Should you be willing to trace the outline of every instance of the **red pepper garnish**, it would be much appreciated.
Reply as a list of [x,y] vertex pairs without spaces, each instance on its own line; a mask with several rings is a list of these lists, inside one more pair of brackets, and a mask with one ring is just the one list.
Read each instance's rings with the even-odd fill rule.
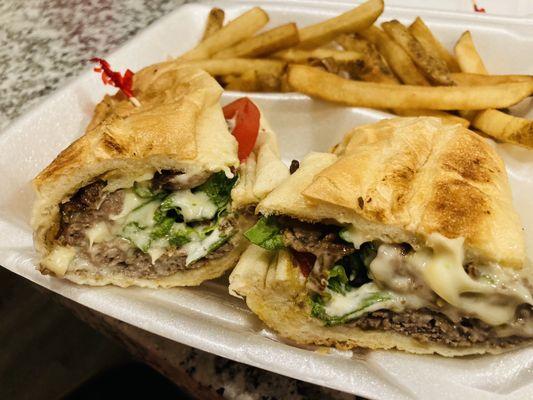
[[473,0],[472,3],[473,3],[474,11],[477,12],[482,13],[486,13],[486,12],[485,8],[481,7],[478,6],[475,0]]
[[305,252],[298,252],[292,249],[291,248],[291,253],[296,263],[299,267],[302,274],[306,277],[308,277],[312,270],[316,260],[316,256],[311,253]]
[[101,73],[102,80],[106,85],[108,84],[118,88],[130,99],[134,99],[138,102],[133,96],[132,87],[134,73],[129,69],[127,69],[123,77],[120,72],[116,72],[111,69],[110,64],[106,60],[99,58],[90,58],[91,62],[100,64],[99,66],[94,68],[95,72]]
[[235,118],[235,125],[232,132],[238,143],[238,157],[241,162],[245,160],[251,153],[255,145],[259,131],[260,119],[260,112],[256,105],[248,98],[244,97],[237,100],[223,107],[224,118],[227,120]]

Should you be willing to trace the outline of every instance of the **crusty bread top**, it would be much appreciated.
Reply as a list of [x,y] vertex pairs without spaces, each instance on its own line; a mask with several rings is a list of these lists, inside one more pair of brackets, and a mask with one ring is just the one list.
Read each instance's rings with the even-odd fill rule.
[[290,177],[285,186],[288,192],[292,186],[297,192],[298,202],[291,201],[284,205],[278,189],[260,203],[258,210],[262,212],[287,214],[305,220],[315,213],[315,220],[332,219],[341,223],[354,223],[366,236],[397,242],[406,242],[423,245],[430,233],[437,232],[449,238],[464,237],[467,260],[499,262],[503,265],[519,268],[523,266],[525,256],[524,243],[520,222],[514,209],[504,164],[494,150],[485,140],[459,125],[443,125],[438,118],[397,118],[358,128],[351,132],[333,151],[339,156],[337,161],[318,172],[301,187],[295,180],[300,180],[296,174]]
[[[38,190],[45,185],[54,184],[70,172],[93,167],[100,162],[110,159],[144,160],[163,156],[170,165],[173,160],[180,162],[185,160],[206,161],[205,153],[211,149],[214,142],[218,151],[211,151],[209,155],[210,162],[223,166],[238,166],[235,153],[237,144],[234,138],[230,135],[224,122],[219,101],[222,89],[213,78],[203,71],[173,64],[171,68],[159,70],[152,67],[142,70],[134,76],[133,92],[142,105],[137,108],[120,92],[113,96],[106,96],[103,101],[96,106],[94,116],[84,135],[59,154],[57,158],[35,178],[34,183]],[[208,136],[208,141],[203,144],[201,136]]]
[[58,204],[98,177],[103,177],[109,181],[128,181],[157,170],[172,169],[188,172],[228,170],[239,165],[236,140],[228,131],[219,101],[222,89],[213,78],[203,71],[173,63],[165,63],[160,67],[153,65],[140,71],[134,76],[133,91],[142,106],[136,107],[130,103],[122,93],[106,97],[96,107],[94,116],[84,135],[59,154],[56,159],[33,180],[37,195],[32,218],[36,247],[42,251],[54,234],[54,226],[58,221]]
[[381,122],[376,130],[366,127],[353,133],[338,162],[319,173],[303,193],[308,198],[349,209],[370,222],[395,226],[423,237],[435,232],[450,238],[464,237],[466,247],[472,257],[499,262],[505,265],[521,267],[525,259],[524,241],[518,216],[513,208],[512,199],[504,164],[493,148],[482,138],[459,125],[444,125],[436,118],[398,118]]
[[256,211],[264,215],[286,215],[308,221],[315,221],[323,218],[330,213],[329,207],[322,216],[320,205],[311,203],[304,198],[302,194],[303,190],[311,183],[315,175],[332,164],[339,158],[335,155],[330,153],[317,153],[309,153],[300,163],[299,169],[287,178],[259,203]]

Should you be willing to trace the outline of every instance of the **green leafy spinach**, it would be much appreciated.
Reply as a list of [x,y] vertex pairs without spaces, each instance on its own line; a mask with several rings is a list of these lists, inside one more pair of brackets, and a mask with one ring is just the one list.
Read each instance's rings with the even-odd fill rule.
[[228,179],[223,171],[221,171],[212,175],[208,180],[201,185],[194,189],[193,191],[201,191],[205,192],[212,202],[219,208],[225,208],[229,201],[231,195],[231,191],[237,180],[237,175],[230,179]]
[[311,315],[323,321],[326,326],[333,326],[347,323],[357,318],[364,313],[366,309],[375,304],[386,301],[391,300],[392,296],[386,292],[373,292],[375,293],[370,293],[361,301],[356,305],[355,309],[341,316],[332,316],[328,314],[326,310],[327,300],[317,294],[311,297]]
[[244,235],[249,241],[259,246],[268,250],[277,250],[285,247],[282,236],[280,227],[277,223],[274,217],[261,217],[256,224],[245,232]]
[[311,306],[311,315],[323,321],[327,326],[343,324],[352,320],[364,313],[367,308],[379,302],[390,300],[392,298],[390,293],[386,292],[378,291],[368,293],[366,297],[360,298],[353,306],[354,308],[344,315],[338,316],[329,315],[326,310],[327,305],[331,301],[333,296],[347,296],[350,292],[362,289],[362,286],[371,281],[366,270],[376,255],[376,246],[370,242],[366,242],[354,253],[344,257],[329,271],[326,289],[321,294],[316,293],[310,296]]

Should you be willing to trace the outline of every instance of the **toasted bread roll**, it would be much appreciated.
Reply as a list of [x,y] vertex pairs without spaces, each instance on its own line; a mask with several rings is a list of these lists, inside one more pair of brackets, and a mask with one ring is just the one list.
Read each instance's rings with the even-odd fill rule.
[[256,208],[262,218],[244,235],[254,244],[244,253],[230,278],[230,293],[244,297],[249,307],[270,327],[282,335],[302,344],[332,345],[342,349],[359,346],[371,348],[395,349],[424,354],[436,353],[447,356],[500,352],[532,343],[533,335],[532,267],[525,262],[524,242],[519,219],[513,208],[505,167],[493,148],[482,139],[460,125],[443,124],[438,118],[394,118],[354,129],[329,153],[311,153],[300,163],[300,168],[261,201]]

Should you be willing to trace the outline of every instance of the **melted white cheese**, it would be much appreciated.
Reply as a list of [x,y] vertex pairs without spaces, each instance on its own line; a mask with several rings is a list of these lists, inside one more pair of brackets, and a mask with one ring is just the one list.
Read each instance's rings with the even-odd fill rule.
[[183,217],[186,222],[201,220],[208,220],[213,218],[217,211],[217,207],[209,198],[206,193],[200,192],[192,193],[191,190],[182,190],[176,192],[171,195],[172,204],[176,207],[180,208]]
[[342,239],[353,244],[356,249],[359,249],[362,244],[371,240],[371,238],[364,234],[354,225],[350,225],[349,227],[341,231],[340,235]]
[[160,206],[161,202],[157,200],[145,204],[141,207],[137,208],[127,215],[126,220],[122,223],[126,224],[134,222],[140,226],[145,228],[154,226],[154,215],[156,211]]
[[99,243],[111,240],[114,236],[109,227],[107,223],[102,221],[103,222],[99,222],[85,232],[89,242],[91,248],[94,243]]
[[64,276],[68,269],[72,261],[76,255],[76,251],[72,247],[58,246],[53,249],[41,262],[44,267],[53,272],[58,276]]
[[153,264],[165,253],[169,245],[168,239],[162,238],[151,243],[150,247],[147,252],[150,255],[152,263]]
[[[345,294],[338,293],[328,290],[329,295],[331,296],[325,308],[328,315],[336,317],[340,317],[359,309],[357,313],[352,314],[351,318],[356,318],[364,314],[382,309],[386,309],[400,312],[406,309],[418,309],[427,305],[427,302],[422,299],[418,296],[413,294],[401,294],[378,287],[375,282],[369,282],[356,289],[353,289]],[[362,308],[366,300],[373,295],[382,295],[388,299],[377,301],[366,307]]]
[[146,199],[143,199],[136,195],[131,189],[125,192],[124,200],[121,212],[116,215],[110,216],[110,219],[114,221],[122,219],[132,212],[132,211],[146,202]]
[[132,225],[130,225],[125,227],[122,233],[124,238],[126,238],[132,242],[136,246],[146,252],[149,248],[151,243],[150,232],[148,229],[140,229]]
[[190,242],[183,246],[187,253],[186,265],[188,265],[208,254],[209,248],[222,239],[221,230],[215,229],[211,234],[204,239]]
[[381,245],[377,255],[370,265],[371,274],[377,283],[400,293],[404,293],[410,290],[421,299],[427,302],[436,302],[432,298],[432,292],[436,294],[447,303],[457,309],[462,310],[465,314],[474,316],[492,325],[498,325],[510,322],[514,319],[515,312],[518,305],[525,303],[533,304],[533,300],[529,291],[518,278],[509,276],[510,272],[496,265],[479,267],[486,279],[475,280],[466,273],[463,266],[463,239],[449,239],[439,234],[433,234],[428,238],[427,247],[403,257],[399,251],[395,251],[393,245]]
[[432,290],[449,303],[455,306],[459,306],[461,302],[461,294],[466,292],[477,293],[487,293],[491,291],[490,286],[474,280],[466,273],[463,267],[463,238],[448,239],[439,234],[433,233],[428,239],[427,244],[432,250],[432,252],[427,250],[417,252],[410,257],[413,263],[420,269],[425,280]]
[[142,175],[132,178],[133,177],[128,177],[120,179],[114,179],[108,182],[104,190],[109,193],[113,192],[120,189],[131,188],[135,182],[144,182],[152,179],[154,175],[154,172],[148,172]]
[[326,306],[325,305],[325,310],[328,315],[334,317],[341,317],[355,310],[360,310],[352,316],[356,317],[365,313],[375,311],[381,309],[391,309],[394,303],[400,301],[396,298],[391,296],[392,299],[376,302],[365,308],[361,308],[368,297],[373,295],[385,293],[378,288],[374,282],[369,282],[356,289],[343,294],[329,291],[331,297]]
[[[110,217],[111,223],[99,222],[85,232],[91,248],[95,243],[108,241],[121,236],[128,239],[136,246],[149,254],[153,264],[165,253],[170,245],[168,238],[161,238],[154,241],[151,237],[151,231],[155,224],[154,216],[161,204],[161,199],[148,201],[136,195],[133,190],[125,190],[124,201],[121,212]],[[204,192],[193,193],[189,190],[180,190],[170,195],[170,200],[173,206],[177,207],[186,222],[213,219],[216,215],[217,207]],[[221,239],[221,233],[217,229],[203,240],[193,232],[189,232],[193,241],[183,247],[188,253],[187,265],[205,256],[211,246]],[[186,225],[182,223],[174,223],[170,233],[186,229]],[[58,274],[65,268],[65,261],[61,262]],[[53,256],[59,258],[59,252]]]

